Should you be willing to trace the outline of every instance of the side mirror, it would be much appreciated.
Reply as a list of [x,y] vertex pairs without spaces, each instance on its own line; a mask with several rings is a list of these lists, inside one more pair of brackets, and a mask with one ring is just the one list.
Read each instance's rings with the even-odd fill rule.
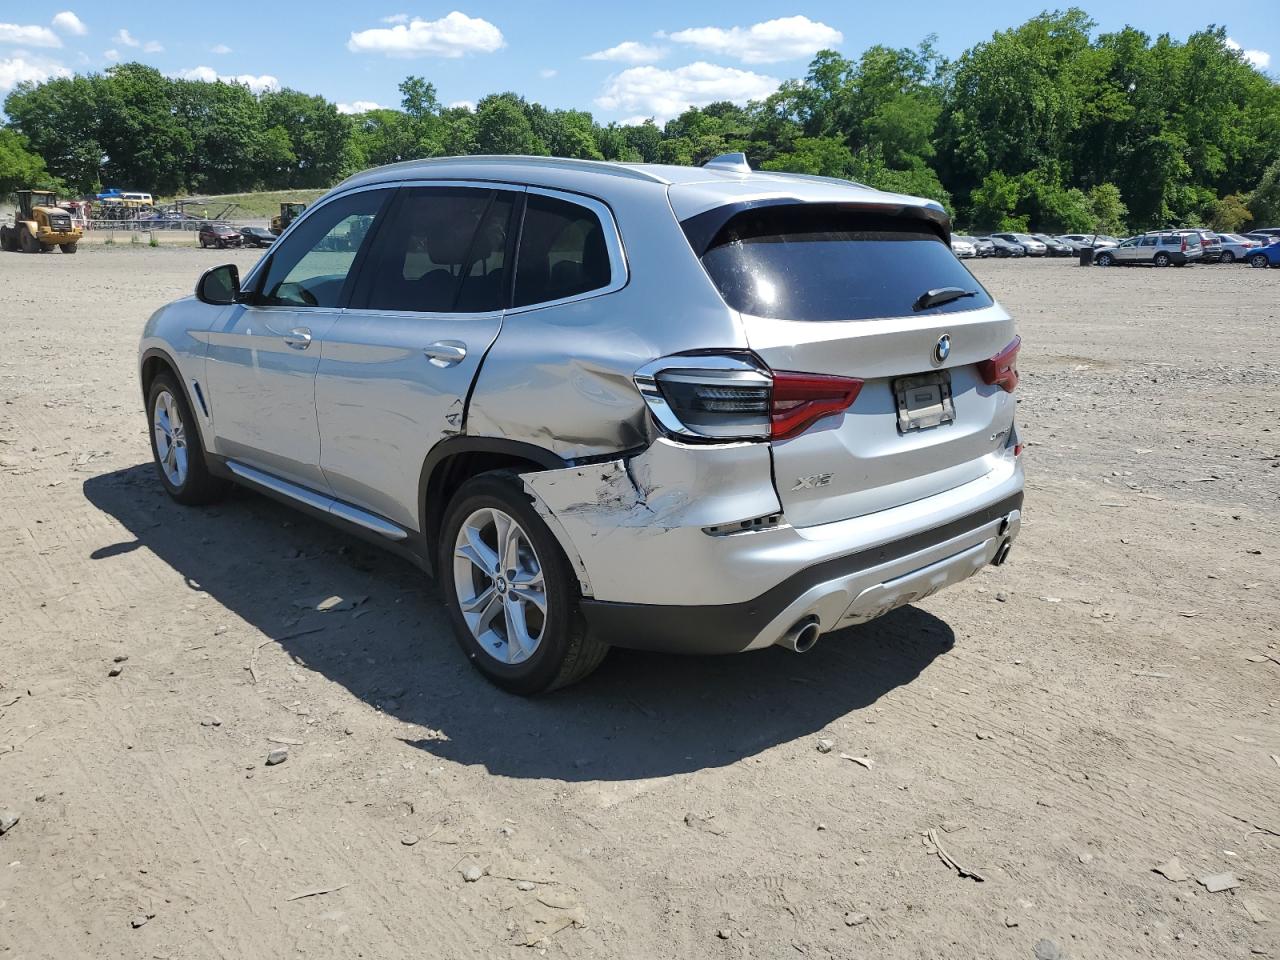
[[196,297],[202,302],[213,305],[229,305],[236,302],[240,294],[240,284],[238,268],[235,264],[226,264],[208,269],[200,278],[195,289]]

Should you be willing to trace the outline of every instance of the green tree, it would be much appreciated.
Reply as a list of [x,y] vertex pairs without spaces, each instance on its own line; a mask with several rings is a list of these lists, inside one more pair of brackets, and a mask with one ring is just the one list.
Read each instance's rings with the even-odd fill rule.
[[829,137],[801,137],[795,141],[791,150],[764,163],[762,167],[767,170],[800,173],[840,178],[852,178],[855,165],[854,156],[841,138]]
[[1110,182],[1093,186],[1087,193],[1087,200],[1093,220],[1087,229],[1092,232],[1116,235],[1123,235],[1127,233],[1126,220],[1129,211],[1122,198],[1119,188]]
[[1253,220],[1253,215],[1247,205],[1249,198],[1242,194],[1232,194],[1207,204],[1204,217],[1213,230],[1231,234]]
[[292,162],[278,172],[275,187],[328,187],[352,170],[354,160],[351,142],[351,123],[349,118],[339,113],[335,105],[321,97],[308,95],[288,88],[262,93],[261,100],[266,126],[281,128],[289,138]]
[[1249,208],[1252,214],[1254,224],[1270,226],[1280,223],[1280,159],[1276,159],[1265,171],[1258,184],[1249,196]]
[[0,127],[0,197],[12,194],[15,190],[32,187],[37,188],[57,188],[40,155],[30,152],[28,140],[15,130]]
[[525,111],[523,99],[509,93],[485,97],[478,105],[476,116],[476,147],[481,154],[547,155],[546,145],[536,136]]

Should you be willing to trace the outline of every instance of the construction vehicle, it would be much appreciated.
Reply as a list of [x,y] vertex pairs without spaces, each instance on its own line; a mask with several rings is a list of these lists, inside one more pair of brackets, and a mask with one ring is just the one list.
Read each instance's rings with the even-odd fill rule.
[[78,243],[83,235],[83,229],[74,224],[71,211],[58,206],[54,192],[28,189],[15,192],[18,202],[13,225],[0,225],[0,248],[7,252],[21,251],[28,253],[48,252],[58,245],[64,254],[76,253]]
[[270,220],[270,231],[278,237],[306,208],[306,202],[281,202],[280,207],[280,213]]

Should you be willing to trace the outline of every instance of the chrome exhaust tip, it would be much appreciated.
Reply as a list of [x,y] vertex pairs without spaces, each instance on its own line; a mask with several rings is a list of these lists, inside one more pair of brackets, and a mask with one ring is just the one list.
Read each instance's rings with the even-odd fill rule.
[[820,624],[817,616],[811,615],[796,622],[777,640],[776,644],[797,653],[805,653],[812,649],[816,644],[820,635]]
[[998,548],[991,562],[992,566],[1002,566],[1007,560],[1011,550],[1011,539],[1005,539]]

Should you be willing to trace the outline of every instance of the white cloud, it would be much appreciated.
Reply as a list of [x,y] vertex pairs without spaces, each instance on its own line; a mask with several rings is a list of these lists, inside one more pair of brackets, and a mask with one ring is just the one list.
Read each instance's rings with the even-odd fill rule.
[[62,41],[53,31],[46,27],[37,25],[22,25],[7,23],[0,23],[0,44],[7,44],[34,47],[57,48],[62,46]]
[[110,61],[118,61],[121,59],[119,51],[113,48],[103,52],[103,58]]
[[26,55],[21,54],[12,58],[0,60],[0,91],[8,91],[19,83],[26,82],[40,83],[53,78],[71,76],[71,71],[60,64],[39,59],[28,59]]
[[447,104],[448,109],[463,108],[474,111],[476,107],[475,101],[467,100],[466,99],[453,101]]
[[157,53],[165,51],[163,45],[156,41],[149,41],[144,44],[143,48],[144,52],[151,53]]
[[761,22],[746,28],[738,27],[725,28],[711,27],[694,28],[678,31],[668,36],[673,41],[694,46],[710,53],[734,57],[746,63],[760,64],[809,57],[822,49],[834,47],[843,41],[841,32],[823,23],[810,20],[806,16],[798,15]]
[[391,24],[405,24],[409,22],[409,18],[408,14],[401,13],[382,17],[380,22]]
[[249,74],[231,75],[220,75],[213,68],[203,65],[193,68],[181,71],[176,75],[182,79],[205,82],[221,82],[227,84],[237,84],[246,86],[256,94],[267,90],[280,90],[280,82],[276,77],[269,75],[253,75]]
[[115,42],[128,47],[137,47],[141,45],[140,41],[133,37],[127,29],[121,27],[113,39]]
[[715,101],[725,100],[740,103],[763,98],[776,90],[780,81],[775,78],[735,68],[698,62],[671,70],[649,66],[631,67],[611,77],[594,103],[603,110],[625,111],[654,117],[661,122],[674,116],[691,106],[703,106]]
[[88,28],[73,11],[64,11],[55,15],[51,22],[54,28],[75,36],[85,36],[88,32]]
[[559,70],[552,68],[543,68],[538,71],[539,77],[543,79],[551,79],[558,75]]
[[431,21],[414,18],[407,25],[402,23],[386,28],[375,28],[352,33],[347,45],[350,51],[360,53],[381,53],[390,57],[436,56],[446,58],[458,58],[470,53],[491,53],[505,46],[505,40],[499,28],[487,20],[470,17],[458,11],[453,11],[440,19]]
[[1254,49],[1244,49],[1241,44],[1228,37],[1226,44],[1228,48],[1240,54],[1244,60],[1260,71],[1269,69],[1272,59],[1270,52]]
[[633,41],[625,41],[613,47],[592,53],[582,58],[588,60],[621,62],[635,64],[651,63],[662,59],[668,54],[665,48]]
[[349,115],[356,115],[368,112],[368,111],[386,109],[375,101],[360,100],[349,103],[337,103],[336,106],[339,113]]
[[220,43],[210,48],[210,52],[216,55],[226,55],[232,53],[232,48],[225,44]]

